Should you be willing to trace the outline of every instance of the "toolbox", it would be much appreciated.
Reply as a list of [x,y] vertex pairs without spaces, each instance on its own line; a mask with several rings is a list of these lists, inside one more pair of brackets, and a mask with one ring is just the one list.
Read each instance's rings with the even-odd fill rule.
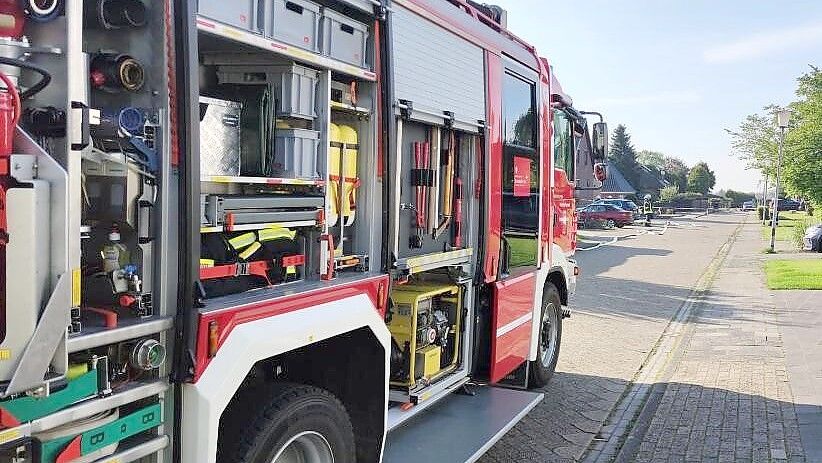
[[318,160],[319,132],[305,129],[277,129],[275,135],[275,148],[274,161],[272,166],[274,175],[278,177],[290,178],[314,179],[319,177]]
[[265,12],[265,4],[266,0],[234,0],[230,1],[222,0],[199,0],[198,7],[198,14],[220,22],[256,33],[262,33],[263,21],[263,15]]
[[320,5],[307,0],[273,0],[273,19],[266,18],[267,26],[266,35],[272,38],[316,53],[320,51],[318,37],[319,33]]
[[364,24],[327,8],[324,8],[321,23],[321,46],[322,54],[341,61],[363,68],[367,67],[367,53],[368,27]]
[[239,176],[241,167],[241,121],[242,107],[241,103],[200,96],[199,100],[200,118],[200,166],[201,176]]

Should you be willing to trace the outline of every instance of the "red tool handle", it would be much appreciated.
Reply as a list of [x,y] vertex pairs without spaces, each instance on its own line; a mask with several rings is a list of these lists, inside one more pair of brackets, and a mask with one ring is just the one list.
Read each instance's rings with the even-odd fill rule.
[[[421,185],[417,185],[415,190],[416,194],[416,206],[415,214],[417,227],[420,228],[423,226],[422,203],[423,190]],[[414,142],[415,169],[420,170],[423,168],[422,155],[422,144],[418,142]]]

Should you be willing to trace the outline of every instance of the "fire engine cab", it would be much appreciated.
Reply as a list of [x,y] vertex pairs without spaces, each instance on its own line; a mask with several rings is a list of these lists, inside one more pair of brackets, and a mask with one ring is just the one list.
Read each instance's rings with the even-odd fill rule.
[[599,121],[592,131],[562,89],[548,61],[507,29],[504,9],[461,0],[0,0],[0,353],[0,463],[172,462],[199,463],[474,461],[539,402],[557,363],[564,320],[577,275],[574,191],[580,164],[602,175],[608,129]]

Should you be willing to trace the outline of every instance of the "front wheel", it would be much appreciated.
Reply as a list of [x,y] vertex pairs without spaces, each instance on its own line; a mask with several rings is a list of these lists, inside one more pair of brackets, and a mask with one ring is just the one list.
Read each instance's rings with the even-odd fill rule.
[[248,416],[248,427],[244,429],[234,447],[230,462],[238,463],[355,463],[355,444],[352,425],[343,404],[329,392],[315,387],[291,384],[277,384],[267,397],[260,397],[261,403],[255,416]]
[[562,329],[562,310],[561,301],[558,289],[551,283],[547,283],[543,295],[543,303],[539,331],[537,360],[528,363],[529,375],[528,387],[533,388],[540,388],[546,386],[555,371],[559,355]]
[[608,219],[606,223],[606,228],[611,229],[615,227],[616,223],[613,219]]

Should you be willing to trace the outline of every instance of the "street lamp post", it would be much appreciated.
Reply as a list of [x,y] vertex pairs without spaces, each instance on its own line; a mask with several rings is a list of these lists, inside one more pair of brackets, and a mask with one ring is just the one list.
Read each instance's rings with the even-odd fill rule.
[[772,253],[775,248],[775,236],[778,219],[778,199],[780,187],[780,174],[783,155],[785,132],[788,127],[790,120],[790,111],[787,109],[782,109],[777,112],[777,124],[780,129],[780,133],[778,155],[776,175],[776,183],[773,204],[773,211],[771,217],[771,228],[770,249]]

